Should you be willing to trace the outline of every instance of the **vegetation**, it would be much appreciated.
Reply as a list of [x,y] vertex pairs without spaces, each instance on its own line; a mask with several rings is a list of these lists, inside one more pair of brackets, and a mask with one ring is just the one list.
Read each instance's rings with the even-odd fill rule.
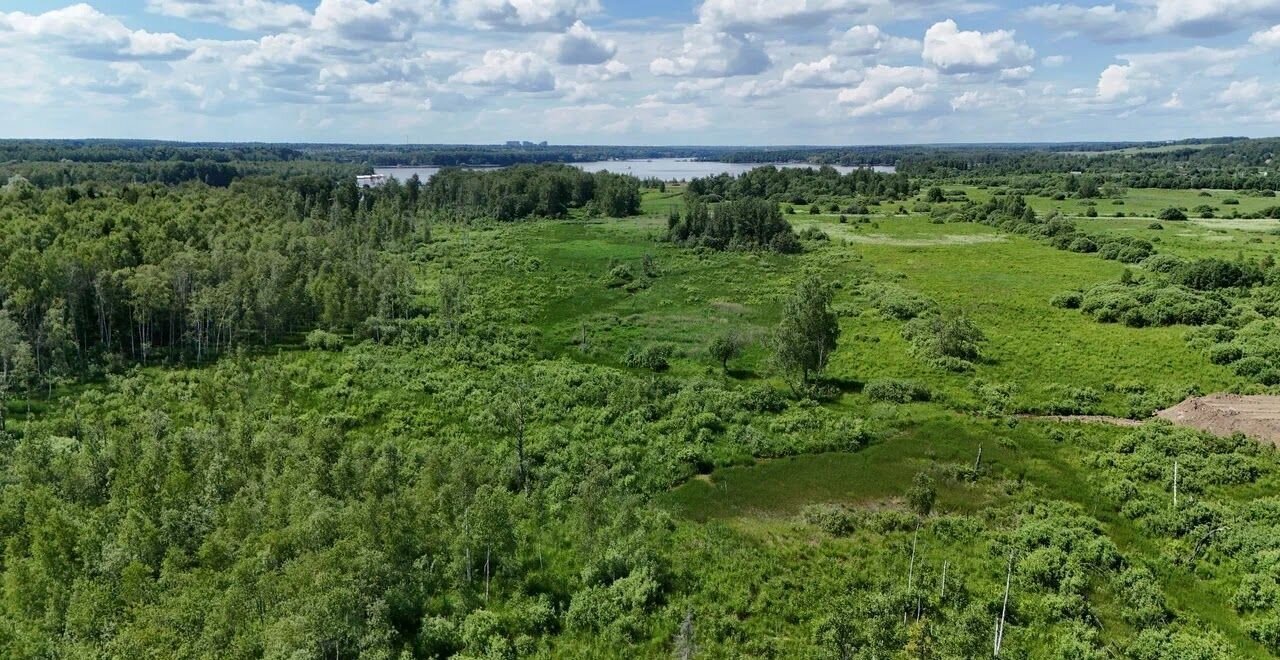
[[[547,165],[480,171],[446,170],[432,179],[357,189],[352,175],[371,159],[553,156],[558,148],[242,147],[145,143],[9,143],[12,170],[74,173],[12,180],[0,194],[0,652],[4,657],[984,657],[1005,657],[1262,658],[1280,654],[1276,451],[1245,436],[1217,437],[1157,420],[1127,427],[1039,419],[1043,415],[1112,415],[1142,420],[1196,392],[1275,392],[1280,385],[1280,299],[1273,200],[1246,192],[1133,186],[1179,164],[1195,179],[1246,181],[1255,144],[1233,141],[1074,155],[1031,148],[901,148],[802,155],[807,160],[901,158],[899,174],[770,168],[676,185]],[[206,161],[238,169],[226,180],[121,178]],[[1166,208],[1188,208],[1190,220],[1147,229]]]

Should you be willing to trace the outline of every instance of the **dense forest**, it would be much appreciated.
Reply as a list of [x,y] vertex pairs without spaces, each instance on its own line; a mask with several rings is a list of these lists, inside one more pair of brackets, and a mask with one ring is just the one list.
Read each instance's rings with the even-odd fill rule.
[[121,361],[197,363],[245,344],[265,346],[310,329],[373,337],[397,333],[410,317],[421,312],[411,294],[416,285],[404,253],[416,242],[429,239],[432,221],[470,217],[506,220],[537,216],[562,217],[573,207],[621,218],[639,211],[639,182],[633,178],[561,167],[524,167],[498,171],[446,171],[426,185],[414,178],[402,185],[394,180],[380,188],[357,188],[353,178],[281,177],[237,181],[224,188],[199,184],[110,186],[103,182],[41,189],[16,176],[0,192],[0,322],[0,373],[24,390],[96,375]]

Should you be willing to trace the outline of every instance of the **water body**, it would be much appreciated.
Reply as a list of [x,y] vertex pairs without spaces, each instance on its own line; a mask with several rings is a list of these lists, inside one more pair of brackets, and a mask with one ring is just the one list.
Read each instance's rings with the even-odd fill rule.
[[[666,181],[675,180],[687,180],[726,173],[735,176],[766,165],[782,168],[817,167],[812,165],[800,163],[776,163],[768,164],[697,161],[685,159],[645,159],[641,160],[621,160],[573,163],[572,165],[589,172],[609,171],[614,173],[631,175],[641,178],[658,178]],[[404,181],[416,174],[424,182],[443,168],[436,167],[383,167],[375,169],[377,173]],[[891,173],[896,171],[894,166],[874,166],[870,168],[878,172]],[[844,175],[860,168],[847,166],[832,166]]]

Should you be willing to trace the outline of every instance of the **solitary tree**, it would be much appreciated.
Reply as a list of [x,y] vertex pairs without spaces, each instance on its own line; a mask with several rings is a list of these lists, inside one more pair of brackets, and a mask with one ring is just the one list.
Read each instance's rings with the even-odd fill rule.
[[790,379],[793,389],[806,384],[814,374],[820,373],[827,365],[831,353],[835,350],[840,332],[837,315],[831,308],[834,293],[831,286],[815,276],[810,276],[801,282],[791,297],[786,301],[779,325],[775,328],[771,340],[776,367]]
[[932,510],[937,496],[934,479],[926,472],[921,472],[914,477],[912,486],[907,493],[907,500],[913,511],[918,515],[922,517],[928,516]]
[[744,343],[741,337],[735,332],[729,332],[714,339],[708,348],[710,356],[722,365],[722,370],[727,371],[727,362],[741,356],[744,350]]

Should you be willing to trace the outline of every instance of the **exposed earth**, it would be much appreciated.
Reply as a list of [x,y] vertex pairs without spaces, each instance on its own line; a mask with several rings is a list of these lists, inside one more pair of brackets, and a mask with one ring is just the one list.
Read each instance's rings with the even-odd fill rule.
[[1168,420],[1176,424],[1190,426],[1219,435],[1226,436],[1239,432],[1256,439],[1274,444],[1280,444],[1280,396],[1256,395],[1215,394],[1203,397],[1190,398],[1175,406],[1157,413],[1158,417]]

